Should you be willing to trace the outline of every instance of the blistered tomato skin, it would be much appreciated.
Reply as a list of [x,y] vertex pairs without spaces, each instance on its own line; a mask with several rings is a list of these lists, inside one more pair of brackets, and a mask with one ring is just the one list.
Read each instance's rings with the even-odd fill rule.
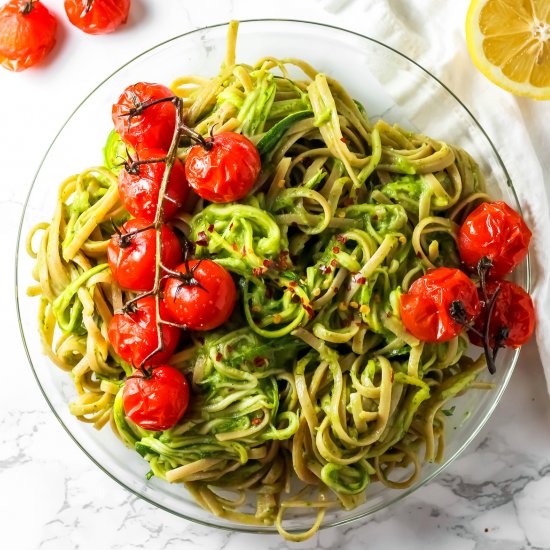
[[[162,162],[145,163],[138,166],[138,174],[131,173],[125,168],[119,173],[118,182],[119,197],[132,216],[138,217],[150,222],[154,221],[157,209],[159,192],[165,171],[166,163]],[[188,194],[188,186],[183,165],[180,160],[176,159],[172,167],[166,190],[165,198],[163,204],[163,220],[168,220],[180,210]],[[167,152],[161,149],[141,149],[139,153],[139,159],[135,160],[147,161],[166,158]]]
[[223,132],[214,136],[211,148],[207,149],[201,145],[195,145],[190,149],[185,165],[186,174],[189,184],[197,194],[209,201],[217,203],[226,203],[242,199],[250,192],[258,176],[261,166],[261,161],[257,150],[253,143],[244,136],[233,132]]
[[[133,310],[126,313],[118,313],[113,316],[108,327],[108,338],[116,353],[124,360],[135,367],[140,367],[143,361],[157,348],[159,340],[156,319],[156,299],[152,296],[147,296],[136,301]],[[147,365],[165,363],[169,360],[178,344],[181,331],[176,327],[164,324],[162,328],[162,336],[163,350],[158,352],[147,360]],[[159,305],[161,319],[168,320],[169,317],[162,300]]]
[[150,106],[141,110],[139,114],[128,116],[132,109],[159,99],[170,98],[174,96],[173,92],[164,85],[152,83],[140,82],[126,88],[112,108],[112,119],[117,132],[123,140],[135,149],[142,148],[159,148],[168,150],[174,134],[176,121],[176,109],[172,101],[164,101]]
[[468,216],[460,228],[458,238],[458,246],[461,259],[470,270],[475,270],[480,259],[485,256],[492,261],[493,265],[489,272],[489,277],[494,279],[501,278],[511,272],[526,257],[532,233],[518,213],[501,200],[493,203],[483,203]]
[[152,368],[151,378],[145,377],[141,370],[136,370],[131,377],[127,377],[123,390],[123,406],[127,417],[139,426],[147,430],[160,431],[172,428],[184,415],[189,402],[189,385],[184,375],[177,369],[168,365],[160,365]]
[[95,35],[111,33],[127,21],[130,7],[130,0],[65,0],[64,5],[67,16],[70,22],[85,33]]
[[40,62],[52,49],[56,42],[57,20],[41,2],[37,1],[31,3],[24,0],[12,0],[0,7],[0,64],[7,69],[17,72],[22,71]]
[[442,267],[430,271],[415,281],[407,292],[400,297],[400,311],[403,324],[407,330],[421,341],[430,342],[443,342],[452,339],[462,331],[463,325],[457,322],[451,317],[450,310],[452,303],[458,301],[462,303],[466,314],[466,322],[470,322],[479,315],[481,307],[476,286],[461,270]]
[[[116,234],[112,236],[107,249],[108,261],[113,277],[123,289],[139,291],[151,291],[154,285],[156,260],[155,256],[156,246],[156,233],[153,227],[133,234],[128,245],[120,235]],[[176,267],[182,261],[182,253],[180,244],[176,236],[168,226],[164,225],[161,230],[162,263],[169,269]],[[150,225],[147,221],[140,219],[131,219],[120,228],[122,235],[146,228]]]
[[189,261],[189,272],[185,264],[180,265],[176,270],[184,274],[191,272],[200,286],[193,284],[186,284],[176,278],[168,278],[164,291],[164,300],[171,318],[177,323],[183,325],[191,330],[211,330],[223,324],[230,316],[235,306],[237,298],[236,288],[232,278],[227,270],[213,261],[207,259],[202,261],[196,260]]
[[[535,309],[530,295],[522,288],[514,283],[507,281],[488,281],[486,288],[488,301],[492,298],[498,288],[500,288],[492,313],[489,325],[489,347],[494,348],[497,343],[495,338],[503,328],[508,334],[502,343],[506,347],[518,348],[527,342],[533,334],[536,322]],[[483,332],[483,322],[486,312],[486,305],[483,300],[483,296],[480,291],[480,297],[482,305],[482,313],[478,318],[474,326],[478,331]],[[479,346],[483,345],[481,338],[473,332],[469,332],[471,343]]]

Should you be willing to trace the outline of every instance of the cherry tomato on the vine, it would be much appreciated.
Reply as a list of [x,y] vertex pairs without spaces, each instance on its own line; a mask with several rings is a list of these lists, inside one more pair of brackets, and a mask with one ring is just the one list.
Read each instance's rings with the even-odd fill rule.
[[117,29],[121,25],[126,23],[130,7],[130,0],[65,0],[64,3],[65,10],[69,20],[72,24],[86,33],[96,35],[110,33]]
[[[120,198],[128,210],[133,216],[138,217],[150,222],[154,221],[158,203],[158,196],[166,165],[165,161],[146,163],[136,166],[138,173],[131,173],[125,168],[119,173],[118,182],[118,187]],[[164,200],[164,219],[167,220],[174,216],[184,203],[188,193],[188,186],[183,165],[180,160],[176,159],[171,170]],[[141,149],[139,153],[139,161],[145,161],[166,158],[167,152],[161,149]]]
[[[139,291],[150,291],[154,285],[156,260],[156,231],[152,228],[132,233],[137,230],[141,230],[149,226],[149,223],[141,219],[131,219],[120,228],[121,235],[117,234],[113,235],[107,248],[108,263],[114,278],[122,288]],[[182,256],[181,246],[176,236],[168,226],[163,226],[161,232],[161,258],[163,265],[170,269],[174,268],[181,262]],[[125,237],[129,232],[131,236]]]
[[[486,285],[487,297],[489,301],[500,287],[500,291],[496,298],[489,323],[489,347],[494,348],[497,343],[510,347],[516,348],[526,343],[532,335],[535,325],[535,311],[531,297],[524,289],[514,283],[507,281],[488,281]],[[479,292],[483,311],[474,324],[474,328],[483,334],[484,325],[487,309],[482,292]],[[471,330],[469,334],[471,342],[482,347],[482,339]]]
[[125,142],[135,148],[160,148],[168,151],[175,131],[176,119],[176,109],[172,101],[165,101],[147,106],[143,106],[154,101],[174,97],[173,92],[164,85],[152,83],[140,82],[126,88],[112,108],[112,118],[116,131]]
[[[146,296],[136,301],[132,309],[125,313],[118,313],[113,316],[108,327],[108,337],[111,344],[120,357],[135,367],[139,367],[146,358],[157,349],[159,341],[157,328],[156,301],[153,296]],[[179,341],[181,330],[174,326],[162,324],[162,344],[163,350],[156,353],[146,361],[146,365],[165,363],[170,359]],[[168,320],[169,316],[162,300],[159,305],[161,319]]]
[[461,302],[465,315],[464,322],[469,322],[476,318],[480,311],[480,302],[475,284],[460,270],[451,268],[441,267],[428,272],[413,283],[408,292],[401,296],[400,305],[401,317],[404,325],[408,331],[420,340],[428,342],[441,342],[449,340],[456,336],[462,331],[463,325],[457,322],[451,315],[451,303],[456,302]]
[[492,261],[493,265],[489,272],[489,278],[500,278],[511,272],[527,255],[531,232],[520,215],[505,203],[501,201],[489,203],[483,203],[467,216],[459,231],[458,240],[458,246],[461,258],[465,265],[471,270],[475,270],[480,259],[485,256]]
[[51,51],[56,41],[55,37],[57,26],[57,20],[39,0],[28,1],[24,0],[11,0],[0,8],[0,64],[11,71],[22,71],[38,63]]
[[150,375],[146,375],[140,370],[136,370],[131,377],[127,377],[123,390],[123,407],[128,418],[143,429],[158,431],[170,429],[181,419],[187,408],[189,401],[189,385],[184,375],[177,369],[168,365],[161,365],[151,368]]
[[253,186],[260,171],[261,161],[257,150],[253,143],[243,135],[233,132],[223,132],[206,141],[210,148],[200,144],[195,145],[190,149],[185,165],[186,174],[189,184],[197,194],[209,201],[219,203],[224,203],[238,200],[247,195]]
[[233,279],[227,270],[212,260],[206,259],[188,261],[189,271],[184,263],[175,269],[184,275],[183,280],[171,277],[167,281],[164,291],[164,300],[171,318],[176,322],[192,330],[211,330],[223,324],[230,316],[234,308],[237,297],[236,289]]

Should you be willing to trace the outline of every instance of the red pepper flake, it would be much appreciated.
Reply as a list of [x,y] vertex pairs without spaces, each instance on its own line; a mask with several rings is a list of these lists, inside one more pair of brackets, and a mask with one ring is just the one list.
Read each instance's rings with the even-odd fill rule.
[[310,318],[313,318],[314,314],[313,308],[310,306],[306,304],[303,304],[303,307]]
[[334,254],[338,254],[340,252],[340,248],[338,246],[334,246],[332,250],[332,251]]
[[208,244],[208,239],[206,234],[204,231],[200,231],[198,234],[198,239],[196,242],[197,245],[202,246],[207,246]]
[[269,268],[273,268],[275,264],[272,260],[266,259],[264,259],[263,264],[263,266],[269,269]]
[[278,263],[278,267],[280,270],[284,270],[288,268],[288,263],[286,257],[290,255],[289,254],[288,250],[283,250],[279,255]]
[[420,251],[416,253],[416,257],[420,259],[422,258],[422,255]]
[[393,369],[391,369],[390,380],[391,383],[395,382],[394,381],[394,373]]
[[289,287],[294,288],[298,285],[297,284],[295,281],[290,281],[288,284]]
[[262,276],[267,270],[267,268],[263,267],[257,267],[252,269],[253,276],[258,277]]
[[232,247],[234,251],[238,251],[238,247],[236,243],[234,243],[233,242]]
[[208,228],[208,230],[210,233],[214,231],[214,224],[210,224]]
[[216,361],[221,361],[223,357],[222,353],[218,353],[216,356]]
[[243,245],[242,249],[241,250],[242,255],[245,256],[247,255],[247,251],[245,246]]
[[254,358],[253,362],[256,367],[264,367],[267,362],[266,358],[264,357],[258,357]]
[[331,273],[332,271],[331,267],[322,265],[320,265],[319,268],[322,274],[326,275]]
[[360,276],[355,279],[355,282],[360,285],[362,285],[366,283],[366,278],[364,276]]
[[342,244],[345,244],[347,242],[347,238],[343,235],[339,234],[335,236],[336,240]]
[[257,417],[251,421],[252,426],[253,425],[256,426],[260,424],[261,424],[262,420],[261,418]]
[[232,221],[229,226],[229,230],[231,231],[232,230],[234,225]]
[[340,141],[345,144],[348,143],[348,139],[344,137],[342,137],[341,136]]
[[337,266],[337,262],[336,259],[334,259],[330,262],[332,267],[336,267]]

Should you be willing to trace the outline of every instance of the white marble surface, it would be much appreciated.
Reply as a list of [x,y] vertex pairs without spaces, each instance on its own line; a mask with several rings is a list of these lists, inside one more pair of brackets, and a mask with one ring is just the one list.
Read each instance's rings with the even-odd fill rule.
[[[450,18],[464,17],[467,1],[455,2],[453,11],[446,12],[444,7],[424,13],[421,6],[429,0],[416,0],[413,14],[404,0],[320,0],[278,0],[272,3],[259,0],[204,0],[192,3],[188,0],[134,0],[130,22],[123,31],[106,37],[88,37],[64,24],[57,47],[46,67],[16,75],[0,69],[0,229],[5,266],[0,272],[0,283],[3,290],[0,323],[3,353],[0,407],[0,548],[8,550],[177,549],[197,548],[226,550],[288,547],[279,537],[235,534],[194,525],[157,509],[126,492],[91,463],[62,430],[40,394],[24,354],[15,318],[13,268],[17,227],[25,196],[41,157],[60,126],[77,104],[98,82],[131,57],[155,43],[193,28],[234,18],[283,17],[323,21],[361,31],[395,45],[392,26],[407,26],[413,35],[422,38],[430,24],[453,26]],[[525,348],[508,390],[489,423],[462,457],[434,482],[367,521],[323,531],[308,542],[290,547],[316,548],[448,550],[550,548],[550,404],[535,343]],[[437,63],[429,41],[420,49],[412,40],[409,53],[452,87],[460,82],[461,68],[470,62],[465,51],[442,69]],[[550,119],[550,105],[520,99],[517,106],[526,119]],[[531,139],[540,156],[550,141],[540,125]],[[373,15],[382,15],[388,2],[402,18],[373,23]],[[476,112],[475,98],[465,90],[461,95],[483,122],[491,115]],[[477,89],[496,96],[503,93],[479,79]],[[62,0],[44,0],[63,19]],[[498,147],[506,145],[506,135],[492,135]],[[464,41],[460,33],[447,38]]]

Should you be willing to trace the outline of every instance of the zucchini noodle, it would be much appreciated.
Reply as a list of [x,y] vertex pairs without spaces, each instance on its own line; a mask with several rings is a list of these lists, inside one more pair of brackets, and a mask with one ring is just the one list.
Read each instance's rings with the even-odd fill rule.
[[[485,388],[475,380],[486,363],[465,356],[469,343],[465,333],[442,344],[421,343],[405,330],[400,318],[400,295],[428,269],[439,266],[459,267],[456,238],[458,224],[477,202],[485,199],[483,178],[474,160],[463,149],[367,116],[362,105],[350,97],[342,85],[298,59],[263,58],[253,65],[236,63],[237,24],[232,23],[228,35],[228,50],[219,76],[188,76],[177,79],[171,88],[184,101],[186,122],[202,135],[229,130],[243,133],[256,144],[263,163],[254,191],[238,203],[208,204],[201,199],[169,223],[196,241],[198,258],[212,258],[232,273],[239,287],[239,303],[229,322],[212,333],[193,333],[170,361],[192,380],[192,402],[182,421],[164,432],[145,431],[125,416],[121,388],[133,368],[115,354],[106,336],[110,316],[135,294],[119,289],[106,263],[106,248],[114,228],[130,218],[117,196],[117,158],[126,154],[118,136],[110,134],[104,167],[91,168],[62,182],[51,224],[39,223],[28,238],[28,250],[36,259],[30,296],[39,296],[39,329],[45,352],[54,363],[71,374],[77,393],[69,408],[75,416],[99,429],[108,423],[122,441],[149,462],[149,476],[184,484],[202,507],[228,520],[263,526],[274,524],[287,540],[303,540],[318,530],[329,507],[352,509],[364,501],[370,484],[377,481],[391,488],[407,488],[418,478],[423,462],[442,460],[444,440],[444,404],[469,388]],[[286,531],[283,519],[291,509],[316,509],[310,531],[299,533]],[[183,146],[177,154],[184,161],[189,147]]]

